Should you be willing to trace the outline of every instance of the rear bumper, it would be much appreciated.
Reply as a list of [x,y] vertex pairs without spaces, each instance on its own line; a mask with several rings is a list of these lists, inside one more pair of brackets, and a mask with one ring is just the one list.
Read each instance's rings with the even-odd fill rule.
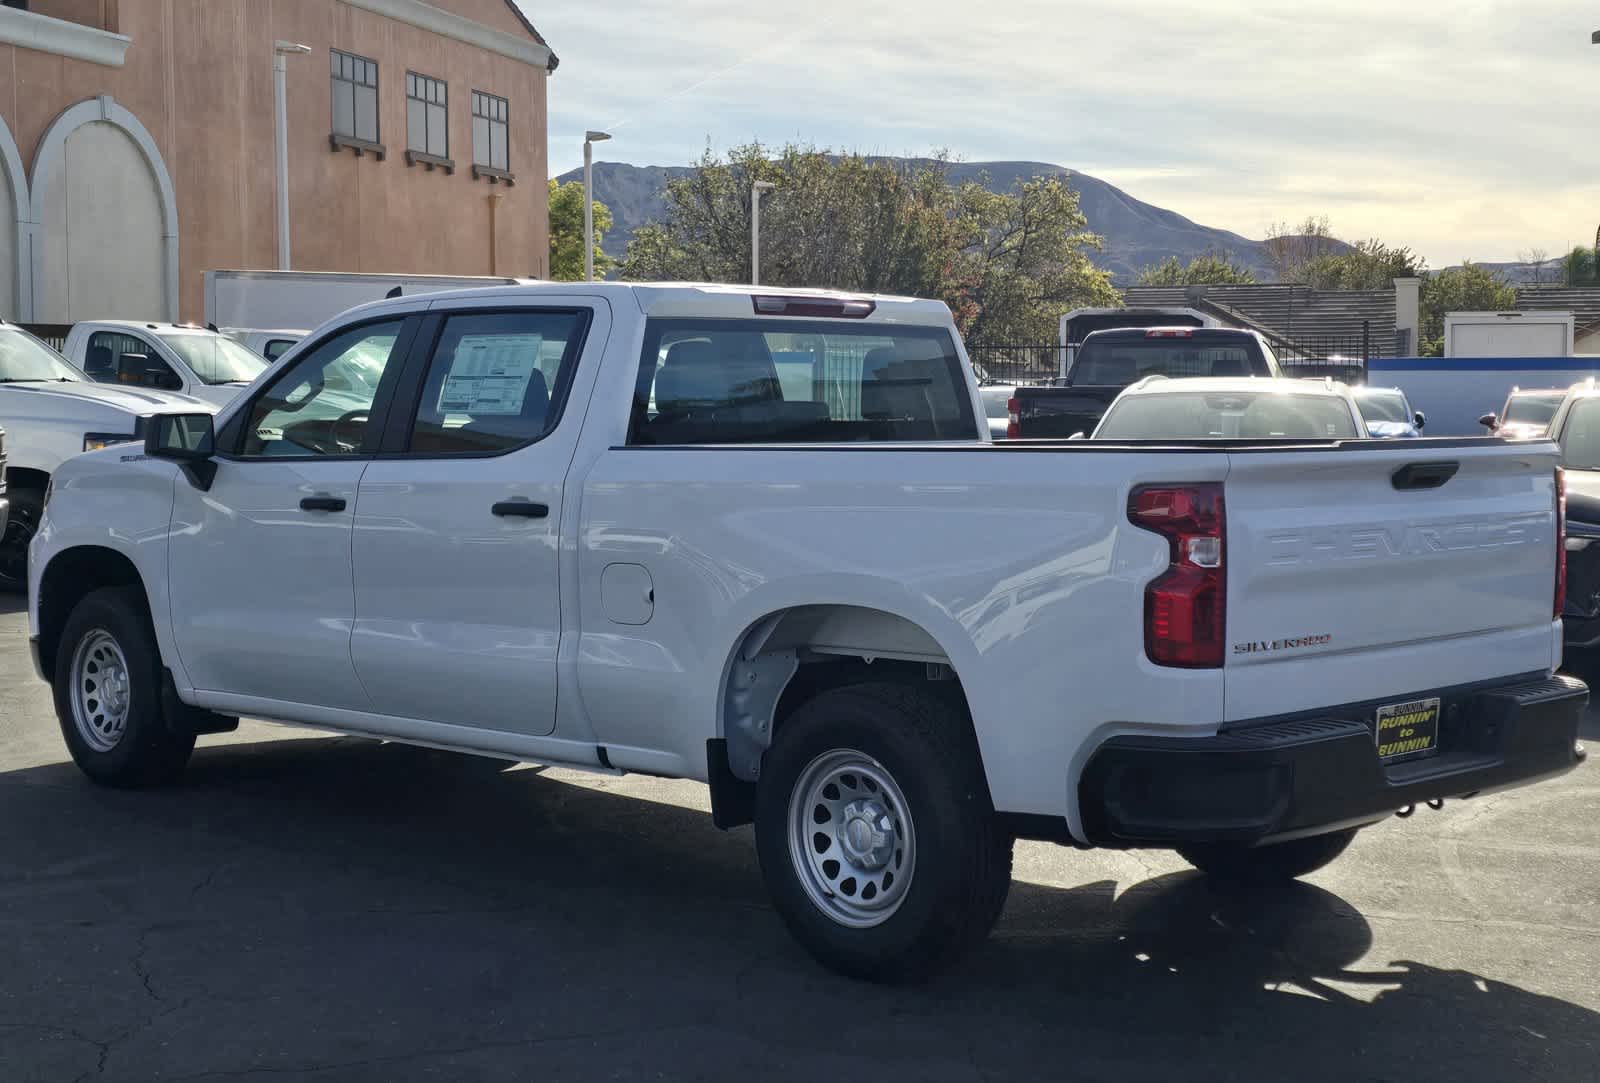
[[1576,735],[1589,690],[1580,680],[1558,676],[1389,697],[1385,702],[1440,696],[1442,704],[1437,755],[1386,765],[1378,758],[1374,734],[1377,702],[1357,703],[1312,714],[1240,724],[1203,739],[1130,736],[1110,739],[1095,752],[1080,782],[1080,807],[1088,841],[1103,846],[1167,845],[1204,841],[1262,842],[1287,839],[1376,821],[1403,807],[1437,799],[1466,797],[1519,786],[1569,771],[1585,758]]

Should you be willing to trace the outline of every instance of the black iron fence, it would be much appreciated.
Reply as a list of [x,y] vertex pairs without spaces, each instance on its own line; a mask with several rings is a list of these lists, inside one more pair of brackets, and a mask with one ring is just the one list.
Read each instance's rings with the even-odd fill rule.
[[57,324],[26,323],[17,325],[35,336],[57,351],[63,350],[66,338],[71,328],[72,324]]
[[[1410,344],[1405,331],[1379,335],[1368,326],[1360,334],[1273,336],[1268,340],[1286,375],[1298,378],[1332,377],[1350,383],[1365,383],[1368,360],[1373,358],[1403,356]],[[983,378],[995,383],[1041,384],[1050,382],[1061,374],[1066,352],[1057,344],[1014,345],[968,344],[968,353]]]
[[1064,352],[1058,344],[1032,345],[969,345],[967,349],[969,356],[979,372],[980,379],[989,382],[1025,385],[1045,383],[1061,375]]

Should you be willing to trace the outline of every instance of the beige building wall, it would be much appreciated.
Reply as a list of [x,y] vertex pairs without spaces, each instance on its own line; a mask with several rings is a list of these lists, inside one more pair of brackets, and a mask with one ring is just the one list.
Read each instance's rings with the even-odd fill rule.
[[109,123],[95,120],[75,129],[66,139],[64,156],[45,174],[34,177],[43,203],[42,241],[35,262],[33,321],[47,323],[67,323],[96,318],[153,319],[169,312],[163,268],[163,208],[158,183],[142,150],[125,131]]
[[[41,142],[55,118],[77,103],[107,95],[143,124],[170,178],[178,212],[178,310],[183,320],[203,318],[202,274],[211,269],[277,266],[272,46],[279,39],[308,44],[312,55],[288,58],[288,97],[292,263],[298,269],[412,273],[545,275],[548,267],[546,123],[547,69],[402,22],[345,0],[35,0],[32,7],[130,37],[121,68],[0,43],[0,112],[31,175]],[[378,62],[381,157],[331,147],[330,48],[359,54]],[[449,85],[449,134],[455,173],[406,165],[406,71],[444,79]],[[515,185],[472,177],[471,94],[478,89],[510,101],[509,159]],[[104,314],[106,284],[140,273],[158,285],[162,280],[160,234],[151,266],[146,204],[137,201],[127,261],[96,271],[67,309],[75,319]],[[49,195],[49,208],[65,207],[71,232],[76,210],[136,196],[123,190],[139,174],[116,139],[101,133],[67,142],[85,162],[91,147],[118,154],[119,180],[102,186],[107,170],[91,164],[82,188]],[[432,0],[435,6],[531,44],[535,39],[503,0]],[[64,251],[54,227],[41,222],[51,287],[94,245],[71,240]],[[158,299],[143,291],[126,295],[142,306]],[[14,251],[0,253],[0,264],[16,264]]]

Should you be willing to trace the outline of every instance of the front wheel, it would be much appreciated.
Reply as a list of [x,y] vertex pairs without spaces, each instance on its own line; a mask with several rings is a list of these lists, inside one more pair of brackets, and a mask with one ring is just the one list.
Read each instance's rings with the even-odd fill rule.
[[1209,876],[1223,880],[1243,883],[1291,880],[1323,868],[1342,854],[1354,839],[1358,829],[1351,828],[1341,831],[1255,847],[1229,843],[1204,843],[1178,847],[1178,853],[1192,865]]
[[43,493],[36,489],[13,487],[10,491],[10,508],[3,534],[0,534],[0,592],[25,593],[28,587],[28,554],[29,546],[38,528],[43,511]]
[[1012,840],[997,828],[977,752],[965,715],[949,699],[914,685],[865,684],[824,692],[795,712],[785,723],[764,762],[758,787],[755,833],[761,866],[773,902],[793,935],[824,965],[849,976],[878,981],[912,981],[937,971],[990,931],[1002,908],[1010,884]]
[[56,654],[54,700],[63,736],[75,763],[93,781],[110,786],[141,786],[159,784],[175,778],[186,764],[196,740],[192,734],[175,734],[168,726],[162,708],[162,664],[142,592],[136,586],[99,589],[85,596],[71,612],[64,627]]

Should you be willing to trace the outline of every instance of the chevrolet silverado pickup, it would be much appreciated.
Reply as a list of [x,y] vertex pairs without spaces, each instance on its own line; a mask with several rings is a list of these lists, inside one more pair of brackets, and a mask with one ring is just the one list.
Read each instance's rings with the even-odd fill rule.
[[[1216,877],[1289,878],[1326,865],[1361,831],[1414,804],[1520,786],[1574,768],[1585,685],[1561,676],[1562,491],[1554,444],[1474,440],[989,441],[978,389],[947,307],[936,302],[764,288],[600,283],[527,285],[376,302],[323,325],[220,413],[159,418],[140,447],[107,447],[60,468],[31,555],[30,635],[72,758],[92,780],[111,785],[158,784],[180,773],[197,739],[247,716],[496,757],[707,781],[716,825],[753,824],[755,849],[778,914],[815,957],[843,973],[887,981],[925,976],[987,933],[1004,907],[1016,837],[1086,846],[1171,848]],[[373,383],[329,380],[354,356],[377,360]]]

